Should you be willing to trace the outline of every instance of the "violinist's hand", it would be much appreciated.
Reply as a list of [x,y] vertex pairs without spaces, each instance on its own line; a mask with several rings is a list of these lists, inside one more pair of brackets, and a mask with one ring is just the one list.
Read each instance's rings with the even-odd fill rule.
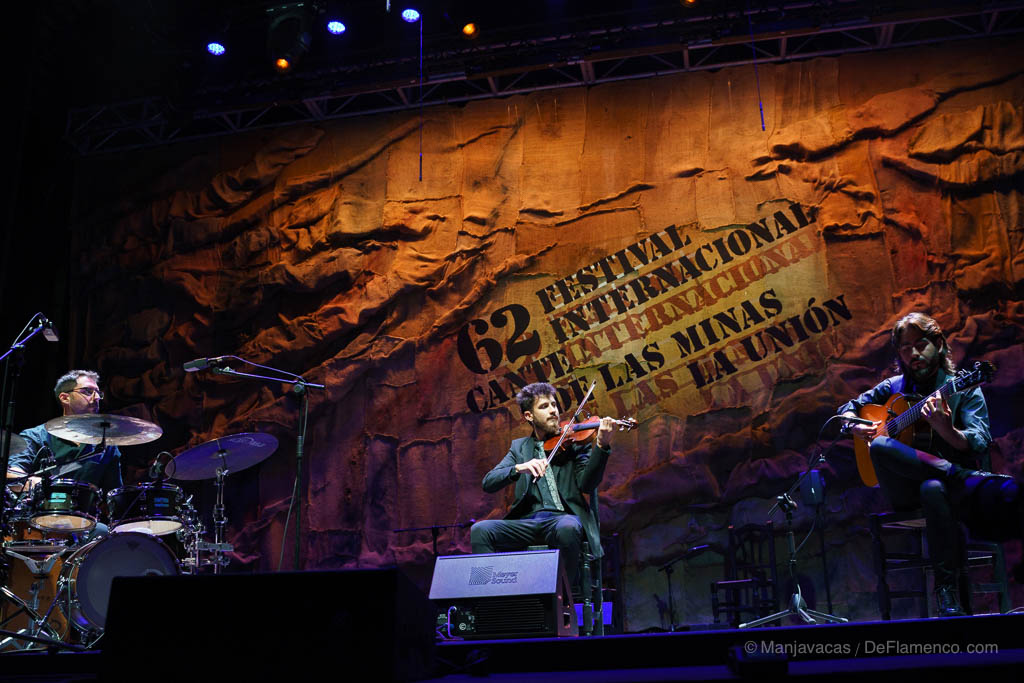
[[526,462],[515,465],[515,470],[520,473],[527,472],[531,474],[535,480],[543,476],[548,466],[546,459],[534,459]]
[[597,446],[605,450],[610,447],[613,435],[615,431],[615,423],[613,419],[609,417],[603,417],[601,421],[596,438]]
[[[876,421],[870,425],[866,425],[854,423],[849,424],[847,431],[852,436],[871,442],[878,434],[880,423]],[[845,413],[846,416],[853,417],[857,417],[856,413]]]

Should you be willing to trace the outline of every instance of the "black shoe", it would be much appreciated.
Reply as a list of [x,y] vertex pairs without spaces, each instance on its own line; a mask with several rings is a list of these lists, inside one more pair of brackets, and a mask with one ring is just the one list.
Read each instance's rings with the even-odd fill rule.
[[941,617],[966,616],[966,615],[959,602],[958,590],[955,584],[938,585],[935,589],[938,616]]

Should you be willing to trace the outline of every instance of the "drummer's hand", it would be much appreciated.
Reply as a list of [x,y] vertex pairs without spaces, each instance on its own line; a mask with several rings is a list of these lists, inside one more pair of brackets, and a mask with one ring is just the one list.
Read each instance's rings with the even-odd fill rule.
[[[25,490],[30,491],[42,482],[41,477],[35,476],[31,476],[24,480],[9,484],[9,487],[14,493],[20,493]],[[19,479],[26,476],[26,472],[19,470],[12,469],[8,471],[8,479]]]
[[518,472],[529,472],[535,479],[543,476],[548,466],[547,461],[542,459],[535,459],[515,465],[515,470]]

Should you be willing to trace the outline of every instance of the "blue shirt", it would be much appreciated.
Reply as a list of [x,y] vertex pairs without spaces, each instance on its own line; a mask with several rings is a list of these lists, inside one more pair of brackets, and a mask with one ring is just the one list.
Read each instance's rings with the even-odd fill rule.
[[[978,386],[968,390],[949,395],[946,400],[951,412],[954,427],[964,434],[969,446],[969,455],[976,458],[986,453],[992,441],[990,431],[988,410],[983,394]],[[839,408],[837,412],[841,414],[849,411],[858,412],[861,406],[868,404],[884,405],[893,394],[918,395],[922,398],[940,388],[949,378],[948,374],[940,369],[929,386],[906,386],[905,374],[885,379],[874,387]],[[956,461],[963,461],[963,452],[956,451],[936,436],[935,444],[939,446],[937,455]]]
[[[42,446],[47,446],[53,453],[59,466],[67,464],[95,449],[99,446],[84,444],[80,445],[55,437],[45,430],[45,424],[19,432],[27,444],[25,449],[17,452],[12,452],[10,456],[9,469],[20,469],[32,475],[41,467],[39,453]],[[80,461],[80,468],[61,477],[96,485],[105,492],[123,486],[120,465],[121,455],[117,446],[107,446],[106,448]],[[60,472],[59,467],[53,472]]]

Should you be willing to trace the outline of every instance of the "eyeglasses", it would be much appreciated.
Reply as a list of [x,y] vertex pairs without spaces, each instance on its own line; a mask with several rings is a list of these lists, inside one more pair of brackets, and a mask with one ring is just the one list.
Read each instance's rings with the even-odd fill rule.
[[77,388],[72,390],[72,393],[79,393],[86,398],[90,399],[96,396],[101,400],[104,398],[104,394],[102,391],[89,387],[84,388]]

